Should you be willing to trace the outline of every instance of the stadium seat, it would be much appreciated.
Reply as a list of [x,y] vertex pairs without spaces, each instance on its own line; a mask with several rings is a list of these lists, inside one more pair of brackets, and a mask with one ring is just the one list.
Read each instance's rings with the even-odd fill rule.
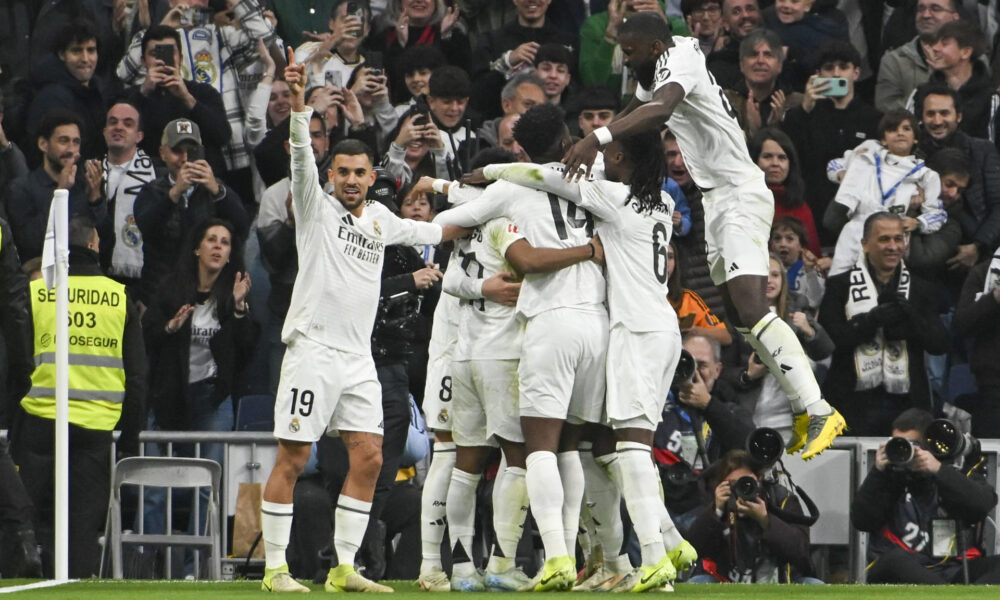
[[[222,470],[219,464],[212,460],[193,458],[156,457],[129,457],[118,462],[114,468],[105,535],[107,542],[105,548],[111,550],[112,576],[116,579],[123,578],[122,544],[131,544],[162,546],[178,546],[207,547],[211,549],[211,577],[216,580],[221,579],[221,539],[219,515],[219,494]],[[187,488],[211,487],[205,524],[205,533],[201,535],[171,534],[143,534],[122,532],[122,521],[121,489],[123,485]],[[102,555],[101,565],[105,561]]]
[[973,407],[978,397],[978,387],[975,376],[971,370],[971,366],[967,363],[953,365],[950,369],[948,380],[948,402],[965,410],[968,411]]
[[275,397],[266,395],[251,395],[242,397],[239,402],[236,418],[235,431],[273,431],[274,425],[274,409]]

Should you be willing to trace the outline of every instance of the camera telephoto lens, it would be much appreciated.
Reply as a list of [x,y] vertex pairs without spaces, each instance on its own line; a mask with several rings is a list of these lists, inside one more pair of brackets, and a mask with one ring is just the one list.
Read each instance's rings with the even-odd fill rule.
[[692,381],[696,366],[696,362],[690,353],[686,350],[682,349],[672,382],[671,387],[674,388],[688,381]]
[[893,437],[886,443],[885,450],[888,461],[895,466],[901,466],[907,464],[913,457],[913,446],[910,440],[900,437]]
[[757,498],[759,494],[759,484],[757,479],[748,475],[738,478],[731,486],[732,492],[734,497],[748,502],[751,502]]

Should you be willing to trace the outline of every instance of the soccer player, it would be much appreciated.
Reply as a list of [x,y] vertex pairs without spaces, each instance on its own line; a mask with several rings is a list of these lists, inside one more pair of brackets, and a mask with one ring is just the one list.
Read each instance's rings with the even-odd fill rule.
[[[599,423],[603,409],[605,356],[608,330],[604,278],[599,266],[588,260],[551,273],[526,274],[517,305],[517,315],[525,323],[518,370],[521,424],[526,444],[526,483],[532,511],[539,528],[547,558],[534,590],[539,591],[570,588],[575,579],[575,562],[570,549],[575,547],[583,490],[583,474],[577,447],[583,422]],[[528,242],[537,249],[563,249],[589,246],[587,258],[598,249],[591,240],[594,226],[593,216],[561,198],[506,182],[496,182],[476,200],[438,215],[434,222],[452,225],[474,226],[504,215],[516,223]],[[525,148],[518,131],[536,129],[540,121],[528,117],[530,110],[515,125],[515,135],[533,161],[554,165],[571,143],[565,127],[557,142],[536,135]],[[563,118],[557,106],[544,104],[556,111],[555,118],[562,124]]]
[[796,423],[790,450],[802,449],[802,458],[809,459],[826,449],[847,426],[842,416],[823,399],[806,356],[792,328],[770,311],[764,294],[769,264],[767,245],[773,214],[773,198],[765,183],[763,174],[750,158],[736,114],[707,68],[696,38],[671,37],[669,25],[653,13],[639,13],[623,24],[618,37],[627,67],[636,73],[639,84],[634,100],[611,125],[596,130],[577,143],[564,157],[567,177],[579,177],[578,167],[590,168],[600,147],[615,139],[626,138],[668,124],[684,156],[692,178],[704,194],[706,237],[712,279],[722,292],[729,316],[790,397]]
[[616,437],[617,478],[641,546],[642,566],[619,585],[635,593],[658,588],[676,578],[676,568],[689,566],[697,557],[693,547],[681,537],[666,513],[656,482],[657,477],[651,456],[653,437],[678,359],[681,343],[676,314],[667,301],[667,248],[672,228],[673,203],[661,189],[666,166],[658,152],[661,146],[658,132],[654,129],[606,145],[604,155],[606,181],[567,182],[557,172],[528,164],[492,165],[482,170],[485,179],[501,179],[560,195],[597,216],[597,230],[606,252],[610,330],[607,360],[607,414]]
[[292,207],[297,221],[296,238],[300,267],[281,338],[289,346],[283,360],[275,410],[275,436],[279,439],[278,454],[263,495],[262,522],[266,561],[262,590],[278,592],[309,592],[290,576],[284,555],[291,530],[293,487],[310,456],[310,445],[325,433],[339,433],[348,451],[350,467],[336,507],[334,545],[339,565],[330,570],[324,587],[328,591],[392,592],[392,588],[369,581],[354,570],[354,559],[367,527],[376,480],[381,466],[382,423],[381,390],[371,353],[371,335],[378,303],[385,246],[393,244],[436,244],[465,234],[464,229],[400,219],[378,203],[365,203],[368,188],[375,180],[370,151],[363,143],[347,139],[333,147],[333,163],[328,175],[335,192],[332,198],[321,189],[307,130],[312,110],[304,106],[305,70],[290,51],[285,78],[293,94],[290,134]]

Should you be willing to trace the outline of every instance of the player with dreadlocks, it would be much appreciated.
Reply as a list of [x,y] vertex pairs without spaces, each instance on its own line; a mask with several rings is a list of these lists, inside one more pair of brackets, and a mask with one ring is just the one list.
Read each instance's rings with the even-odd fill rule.
[[[599,443],[594,443],[598,464],[610,454],[617,467],[607,469],[615,474],[642,548],[642,565],[617,585],[619,590],[642,591],[658,588],[675,579],[677,567],[686,567],[697,558],[692,546],[681,537],[667,515],[657,487],[658,478],[651,459],[653,436],[682,346],[676,315],[667,301],[667,247],[670,237],[673,202],[660,190],[665,176],[658,132],[654,129],[607,145],[604,151],[605,180],[586,180],[576,183],[565,181],[557,171],[536,165],[521,163],[487,166],[480,174],[486,180],[500,179],[530,187],[567,199],[597,217],[597,231],[605,249],[610,330],[606,372],[608,420],[614,431],[615,445],[603,453]],[[534,140],[553,140],[538,116],[552,122],[545,105],[530,109],[515,126],[514,137],[530,156]]]

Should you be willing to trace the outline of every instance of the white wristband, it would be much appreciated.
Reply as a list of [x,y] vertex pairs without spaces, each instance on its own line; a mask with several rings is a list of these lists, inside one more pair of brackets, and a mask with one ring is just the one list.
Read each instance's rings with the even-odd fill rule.
[[612,142],[614,138],[612,134],[607,126],[603,126],[599,128],[592,131],[597,139],[600,146],[604,146]]
[[444,185],[449,182],[442,179],[435,179],[432,183],[431,187],[434,192],[439,194],[444,193]]

